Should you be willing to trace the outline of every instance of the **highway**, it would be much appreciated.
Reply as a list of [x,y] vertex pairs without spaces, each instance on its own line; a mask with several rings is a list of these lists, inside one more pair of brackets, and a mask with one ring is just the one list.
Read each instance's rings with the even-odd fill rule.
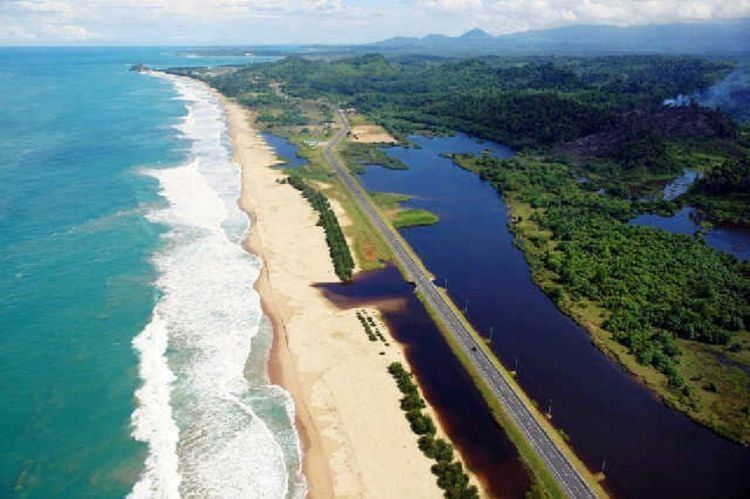
[[333,153],[335,148],[350,130],[347,118],[341,110],[337,110],[341,128],[323,150],[325,158],[374,226],[391,248],[395,258],[449,333],[503,406],[506,412],[550,471],[567,497],[578,498],[596,498],[595,493],[533,415],[532,410],[516,392],[504,373],[493,363],[476,336],[471,333],[463,320],[458,316],[457,309],[446,295],[440,293],[425,268],[416,258],[408,245],[382,216],[358,181]]

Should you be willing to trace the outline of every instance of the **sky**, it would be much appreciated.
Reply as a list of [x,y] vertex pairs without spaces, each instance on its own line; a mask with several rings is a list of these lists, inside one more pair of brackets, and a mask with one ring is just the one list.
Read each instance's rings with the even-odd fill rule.
[[577,24],[608,24],[625,25],[659,23],[708,21],[750,17],[750,0],[368,0],[0,0],[0,45],[235,45],[333,43],[365,43],[396,36],[421,36],[432,33],[456,35],[477,27],[494,34],[499,34]]

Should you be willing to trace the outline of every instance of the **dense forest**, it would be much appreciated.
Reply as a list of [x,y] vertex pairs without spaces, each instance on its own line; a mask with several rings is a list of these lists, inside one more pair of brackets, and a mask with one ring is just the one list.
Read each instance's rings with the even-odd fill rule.
[[750,227],[750,157],[745,156],[739,159],[728,159],[718,166],[712,169],[695,184],[687,200],[692,204],[711,215],[712,220],[739,226]]
[[659,105],[664,99],[705,89],[733,68],[730,63],[685,57],[641,56],[587,58],[510,58],[488,57],[454,61],[415,57],[388,59],[381,55],[367,55],[354,58],[326,61],[289,57],[276,63],[250,65],[236,71],[209,78],[212,84],[224,93],[249,103],[263,102],[280,97],[271,90],[270,83],[283,83],[284,92],[290,96],[312,99],[323,97],[345,106],[353,106],[399,136],[419,130],[445,131],[458,129],[517,147],[542,147],[554,145],[599,131],[615,123],[624,111],[638,107]]
[[[299,102],[331,102],[345,108],[353,108],[384,127],[395,136],[405,141],[409,133],[448,133],[459,130],[529,151],[552,151],[582,166],[602,180],[601,185],[611,194],[634,198],[652,194],[658,180],[681,173],[687,156],[700,157],[707,149],[723,158],[738,158],[748,146],[736,146],[740,133],[736,124],[725,114],[695,105],[672,107],[662,105],[665,99],[702,92],[732,70],[733,64],[722,60],[671,56],[571,57],[486,57],[458,60],[413,56],[387,58],[376,54],[333,60],[310,60],[292,56],[275,63],[257,64],[204,77],[219,90],[250,106],[279,105],[277,113],[260,112],[259,120],[272,126],[306,126]],[[700,207],[718,222],[736,222],[749,207],[746,197],[739,196],[729,207],[714,194],[704,193],[700,198]],[[359,146],[344,151],[356,165],[378,151]],[[380,163],[394,168],[387,161],[381,153]]]
[[[501,161],[490,156],[452,155],[457,164],[477,173],[501,192],[517,213],[512,224],[539,283],[564,311],[581,312],[580,318],[606,330],[616,342],[624,346],[639,364],[652,367],[665,375],[668,387],[678,404],[690,411],[713,409],[701,406],[701,393],[709,390],[714,394],[720,390],[726,398],[720,410],[728,420],[721,423],[723,431],[745,441],[750,440],[750,428],[746,425],[750,411],[750,378],[735,373],[731,381],[718,374],[703,372],[699,378],[687,373],[693,366],[682,366],[681,358],[686,349],[700,344],[711,345],[711,361],[745,363],[739,353],[747,348],[743,342],[750,324],[750,265],[706,246],[700,236],[675,235],[656,229],[628,224],[633,215],[645,209],[641,203],[601,194],[581,183],[574,167],[546,159],[523,156]],[[711,186],[715,179],[710,175],[704,182]]]
[[750,194],[750,157],[746,156],[738,160],[728,160],[718,167],[714,168],[705,176],[696,183],[696,189],[697,193],[724,195],[725,194]]

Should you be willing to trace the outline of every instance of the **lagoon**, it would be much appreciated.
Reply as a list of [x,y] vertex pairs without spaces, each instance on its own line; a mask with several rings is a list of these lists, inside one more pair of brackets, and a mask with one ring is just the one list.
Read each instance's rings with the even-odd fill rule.
[[367,190],[395,192],[413,196],[403,206],[426,209],[440,216],[439,224],[400,230],[441,285],[445,285],[458,306],[467,309],[467,315],[478,330],[494,337],[491,346],[507,367],[518,366],[518,381],[541,408],[551,408],[554,423],[570,437],[571,443],[592,470],[597,471],[606,460],[607,488],[624,497],[702,497],[711,496],[734,497],[750,494],[750,479],[743,472],[750,467],[750,451],[726,440],[667,407],[591,344],[588,333],[556,308],[553,302],[532,282],[530,270],[507,225],[508,210],[492,186],[454,164],[442,154],[489,151],[502,158],[513,153],[506,147],[460,134],[450,137],[409,137],[417,147],[389,147],[387,153],[410,166],[401,172],[370,165],[360,178]]

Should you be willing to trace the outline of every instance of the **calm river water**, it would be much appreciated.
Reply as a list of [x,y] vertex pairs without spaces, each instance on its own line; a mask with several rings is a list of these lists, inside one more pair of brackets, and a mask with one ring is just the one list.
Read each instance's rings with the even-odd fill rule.
[[481,478],[492,497],[523,498],[530,484],[529,477],[512,444],[491,416],[481,395],[454,355],[413,291],[413,287],[404,281],[399,271],[392,265],[385,269],[356,277],[353,283],[324,285],[324,292],[335,303],[343,307],[353,307],[376,303],[396,338],[405,348],[410,367],[415,372],[427,399],[436,410],[450,438],[460,449],[468,467]]
[[[554,424],[563,429],[582,458],[596,471],[606,459],[607,488],[620,497],[750,497],[750,451],[717,435],[664,405],[593,346],[587,332],[559,311],[533,282],[522,253],[513,244],[513,237],[506,226],[508,214],[504,203],[491,186],[440,155],[449,152],[479,152],[488,149],[502,158],[513,153],[506,147],[460,135],[436,138],[412,137],[418,148],[390,147],[386,152],[410,166],[409,170],[397,171],[371,166],[360,178],[368,190],[396,192],[414,196],[406,205],[430,210],[441,217],[437,225],[401,230],[440,284],[446,284],[457,305],[467,308],[469,320],[482,332],[494,331],[493,349],[508,367],[518,366],[518,381],[543,409],[551,405]],[[443,368],[440,359],[431,365],[417,366],[422,383],[428,383]],[[441,341],[435,332],[414,338],[410,349],[419,351],[432,343]],[[451,411],[461,412],[456,404],[442,404],[447,418]]]

